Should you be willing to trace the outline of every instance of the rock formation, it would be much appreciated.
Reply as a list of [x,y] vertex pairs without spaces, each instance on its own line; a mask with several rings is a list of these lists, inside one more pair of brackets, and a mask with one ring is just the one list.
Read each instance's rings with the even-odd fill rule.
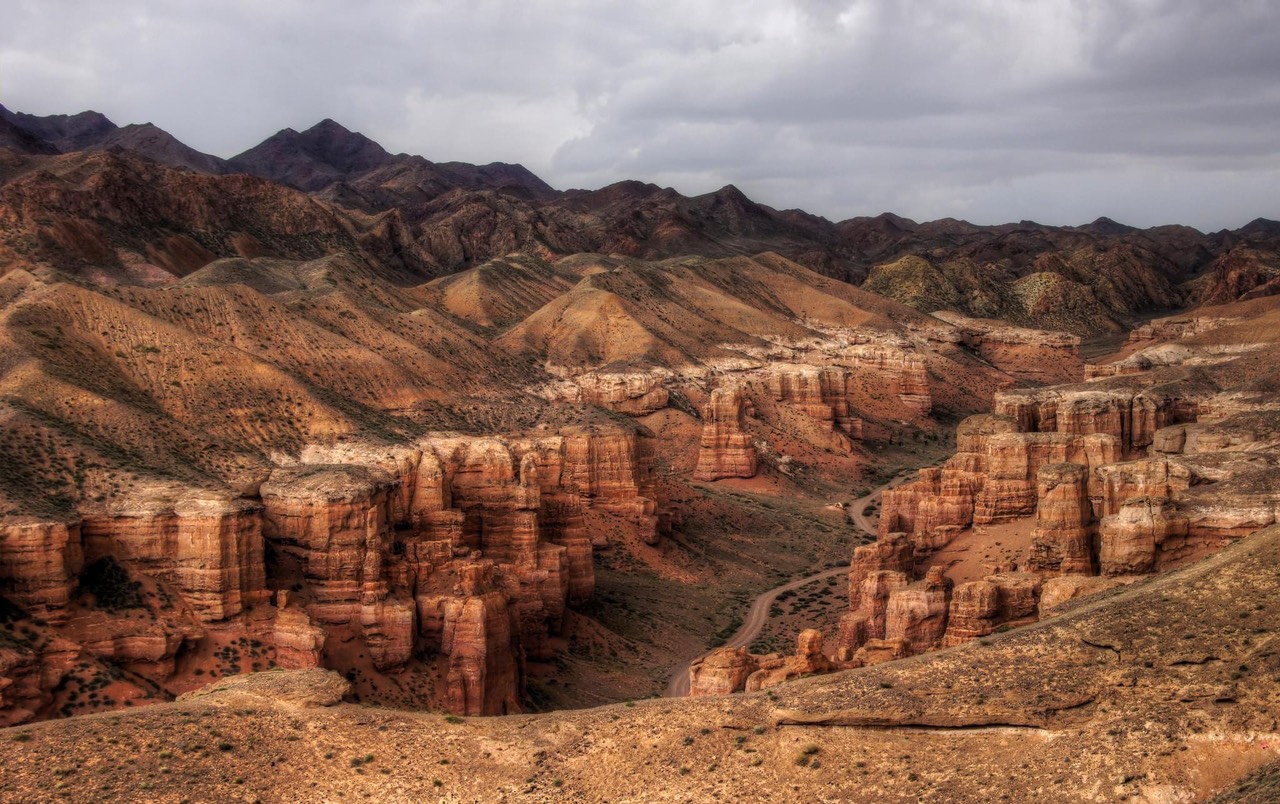
[[667,407],[670,393],[664,385],[666,378],[662,374],[643,372],[611,373],[599,372],[588,372],[574,376],[559,399],[571,402],[585,402],[632,416],[642,416]]
[[839,622],[834,648],[836,659],[843,661],[852,660],[856,651],[867,642],[885,639],[887,612],[892,594],[896,591],[907,587],[910,577],[908,573],[900,571],[876,570],[867,574],[857,595],[858,607],[843,615]]
[[823,652],[823,635],[818,629],[805,629],[798,634],[795,655],[784,657],[773,655],[758,658],[758,668],[746,679],[745,690],[749,692],[772,687],[790,680],[807,676],[830,672],[837,667]]
[[690,665],[690,697],[699,697],[730,694],[744,689],[748,678],[758,667],[758,657],[753,656],[746,648],[721,647]]
[[744,414],[746,402],[743,390],[740,386],[715,388],[702,412],[704,421],[697,466],[693,474],[695,480],[710,481],[733,477],[753,477],[757,470],[757,455],[750,436],[744,429]]
[[0,593],[55,625],[65,621],[65,611],[73,595],[84,560],[80,521],[44,521],[34,518],[13,518],[0,525]]
[[773,367],[772,371],[767,375],[769,386],[775,400],[791,405],[806,415],[819,421],[830,422],[833,432],[841,433],[855,440],[862,438],[862,420],[853,415],[848,387],[851,377],[848,370],[836,368],[789,368]]
[[226,493],[169,486],[146,488],[113,507],[107,514],[85,516],[82,527],[86,562],[92,562],[108,555],[127,567],[171,585],[205,622],[225,620],[266,599],[263,553],[261,504]]
[[940,468],[923,468],[914,482],[884,492],[880,528],[881,535],[897,531],[909,532],[920,557],[948,543],[955,535],[974,524],[986,524],[1034,514],[1037,506],[1037,478],[1040,467],[1065,462],[1077,463],[1089,469],[1119,460],[1118,439],[1109,433],[1080,434],[1020,432],[1018,420],[1008,415],[979,415],[962,422],[957,432],[957,453]]
[[850,610],[860,609],[864,582],[871,574],[878,571],[888,571],[911,574],[914,564],[912,543],[904,533],[891,533],[870,544],[860,546],[854,549],[848,575],[848,590]]
[[940,644],[946,631],[948,611],[953,585],[945,576],[941,567],[931,567],[923,581],[904,588],[894,590],[889,596],[885,620],[885,640],[902,640],[909,655],[936,649]]
[[795,655],[788,656],[776,654],[753,655],[745,648],[723,647],[694,662],[690,667],[690,697],[700,697],[745,691],[750,692],[774,686],[796,678],[830,672],[838,666],[823,653],[823,634],[815,629],[805,629],[798,635]]
[[445,602],[441,648],[449,658],[447,682],[450,707],[455,712],[472,715],[520,712],[519,698],[522,693],[523,659],[519,649],[514,612],[509,608],[506,595],[496,588],[492,565],[487,562],[467,565],[462,571],[460,592]]
[[1038,571],[1071,574],[1092,575],[1094,566],[1090,527],[1093,512],[1089,500],[1086,466],[1068,463],[1042,465],[1037,472],[1037,489],[1036,528],[1034,532],[1029,566]]
[[1100,526],[1100,544],[1099,559],[1100,571],[1105,575],[1143,574],[1155,571],[1164,563],[1162,553],[1175,551],[1188,534],[1188,522],[1186,517],[1179,514],[1173,502],[1166,498],[1139,497],[1124,501],[1117,513],[1103,519]]
[[[551,658],[551,638],[561,632],[567,607],[588,601],[595,585],[587,510],[627,525],[641,541],[654,542],[658,523],[650,438],[637,428],[571,428],[525,440],[433,435],[411,444],[389,447],[355,442],[303,448],[300,464],[276,469],[254,489],[257,499],[174,485],[150,485],[77,522],[9,518],[0,533],[0,580],[7,596],[77,638],[59,643],[118,664],[162,686],[174,679],[178,660],[205,640],[203,625],[256,638],[278,666],[301,669],[326,663],[326,645],[358,637],[373,671],[394,673],[424,651],[441,655],[444,702],[461,712],[486,715],[519,710],[525,656]],[[103,613],[67,619],[83,566],[106,561],[119,568],[117,586],[147,579],[126,605],[143,605],[153,594],[179,602],[174,613],[161,609],[155,623]],[[44,706],[67,648],[48,649],[11,661],[14,678],[28,667]]]

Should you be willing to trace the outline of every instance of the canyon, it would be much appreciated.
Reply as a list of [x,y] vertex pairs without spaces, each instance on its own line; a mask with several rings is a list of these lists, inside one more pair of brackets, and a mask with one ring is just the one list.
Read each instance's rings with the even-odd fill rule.
[[[302,132],[287,129],[229,161],[196,152],[153,126],[117,126],[99,114],[37,117],[0,109],[0,721],[4,795],[32,796],[56,747],[109,724],[131,745],[150,746],[149,729],[190,745],[191,720],[214,718],[259,797],[269,762],[306,765],[322,796],[367,794],[549,797],[563,786],[587,797],[672,783],[673,796],[747,795],[753,769],[809,798],[854,794],[830,773],[847,769],[863,795],[905,798],[991,795],[985,771],[1022,739],[1058,766],[1085,753],[1087,769],[1068,782],[1051,768],[1024,768],[1025,794],[1066,784],[1074,795],[1199,799],[1275,760],[1271,586],[1280,506],[1280,225],[1261,219],[1232,232],[1129,228],[1104,219],[1080,227],[911,221],[891,215],[836,222],[756,204],[732,186],[698,198],[631,181],[596,190],[556,191],[519,165],[442,163],[396,154],[330,120]],[[331,758],[374,740],[380,773],[341,779],[287,736],[300,729]],[[145,784],[86,740],[88,763],[132,784]],[[215,774],[185,781],[217,799],[241,783]],[[442,758],[431,781],[385,751]],[[216,765],[214,752],[181,749],[191,768]]]

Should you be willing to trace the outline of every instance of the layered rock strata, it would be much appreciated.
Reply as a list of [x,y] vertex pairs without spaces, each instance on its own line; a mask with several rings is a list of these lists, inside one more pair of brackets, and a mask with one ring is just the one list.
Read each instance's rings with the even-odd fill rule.
[[126,567],[171,586],[204,622],[223,621],[268,598],[263,559],[262,504],[221,491],[163,486],[141,490],[104,513],[87,515],[82,524],[85,558],[88,563],[110,556]]
[[1041,466],[1075,462],[1089,470],[1119,460],[1119,439],[1108,433],[1081,434],[1022,432],[1015,417],[996,415],[980,415],[964,420],[957,431],[957,453],[941,467],[921,469],[915,481],[884,492],[879,528],[882,535],[900,531],[910,534],[918,559],[949,543],[958,533],[974,525],[990,524],[1036,513],[1038,477]]
[[850,400],[851,394],[849,388],[852,376],[848,370],[834,367],[817,369],[798,367],[794,369],[776,368],[767,375],[769,389],[776,401],[788,404],[810,417],[817,420],[830,423],[832,430],[855,440],[862,438],[862,420],[854,415]]
[[[330,649],[356,638],[372,671],[395,672],[413,661],[440,661],[443,678],[436,693],[457,712],[494,715],[519,710],[526,657],[550,659],[568,607],[588,601],[594,589],[593,544],[587,513],[617,522],[643,542],[656,542],[659,522],[651,438],[642,428],[596,427],[522,439],[440,435],[396,447],[354,443],[306,447],[295,465],[275,469],[245,499],[226,492],[173,486],[145,487],[107,508],[70,521],[7,518],[0,529],[0,588],[5,596],[72,638],[8,659],[10,685],[35,678],[38,695],[22,692],[24,719],[50,703],[47,691],[60,682],[64,655],[97,657],[126,667],[160,687],[174,681],[183,657],[205,645],[207,627],[222,640],[241,634],[262,644],[277,667],[304,668],[339,661]],[[139,607],[115,613],[100,602],[90,618],[75,607],[80,578],[88,565],[115,567],[116,605]],[[155,617],[140,619],[130,613],[150,606]]]
[[1037,472],[1037,491],[1036,528],[1033,533],[1031,553],[1028,560],[1029,566],[1037,571],[1064,574],[1092,575],[1094,567],[1090,524],[1093,514],[1088,492],[1088,469],[1080,464],[1066,463],[1042,465]]
[[750,436],[744,429],[746,401],[742,386],[730,386],[714,388],[702,412],[704,421],[694,479],[702,481],[712,481],[725,478],[745,478],[755,476],[758,466],[758,457]]
[[76,520],[66,521],[45,521],[31,517],[11,519],[0,525],[0,594],[54,624],[65,622],[67,607],[76,590],[77,580],[83,565],[83,551],[80,522]]
[[778,654],[754,655],[745,648],[722,647],[690,665],[690,697],[701,697],[764,689],[804,676],[826,673],[838,669],[839,665],[826,656],[823,650],[823,635],[818,629],[805,629],[798,635],[795,654],[788,656]]

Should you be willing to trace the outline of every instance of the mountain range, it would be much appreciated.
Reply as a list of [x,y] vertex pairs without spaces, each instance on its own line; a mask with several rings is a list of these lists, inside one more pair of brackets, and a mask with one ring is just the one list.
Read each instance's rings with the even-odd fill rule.
[[[0,239],[0,255],[74,274],[90,270],[124,283],[164,283],[222,257],[314,258],[335,248],[367,251],[383,274],[405,284],[421,282],[516,252],[552,258],[585,251],[654,260],[693,254],[716,258],[773,251],[820,273],[869,288],[925,311],[946,310],[1087,334],[1124,329],[1146,315],[1200,303],[1221,303],[1280,291],[1280,223],[1260,218],[1235,230],[1204,233],[1181,225],[1140,230],[1103,217],[1082,226],[1049,226],[1027,221],[985,227],[953,219],[920,223],[888,213],[836,222],[798,210],[777,210],[753,201],[733,185],[695,197],[637,181],[622,181],[597,190],[555,190],[520,164],[432,162],[420,156],[390,153],[370,139],[327,119],[302,132],[286,128],[230,160],[200,153],[150,123],[120,127],[96,112],[41,117],[0,109],[0,178],[5,205],[13,208]],[[160,227],[170,236],[138,243],[137,234]],[[71,220],[51,224],[54,209],[77,209]],[[146,203],[118,204],[125,199],[146,198]]]

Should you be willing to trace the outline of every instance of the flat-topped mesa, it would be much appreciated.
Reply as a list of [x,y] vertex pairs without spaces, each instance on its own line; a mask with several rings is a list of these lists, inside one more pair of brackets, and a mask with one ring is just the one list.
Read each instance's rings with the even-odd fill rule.
[[987,461],[987,442],[995,435],[1017,432],[1017,421],[1007,417],[984,414],[966,418],[957,428],[957,453],[942,466],[921,468],[915,481],[884,492],[879,527],[881,537],[897,530],[908,533],[916,547],[917,557],[921,557],[946,544],[958,533],[973,524],[975,500],[986,481]]
[[780,366],[770,370],[765,377],[774,400],[791,405],[809,417],[821,421],[830,422],[833,432],[842,434],[856,440],[862,438],[862,420],[851,413],[849,386],[852,375],[847,369]]
[[1174,341],[1200,334],[1234,323],[1240,319],[1193,312],[1154,320],[1133,329],[1130,333],[1127,343],[1134,344],[1153,340],[1166,341]]
[[1187,346],[1180,344],[1160,344],[1131,354],[1120,360],[1104,364],[1087,364],[1084,368],[1084,378],[1086,382],[1118,376],[1129,376],[1141,374],[1157,368],[1182,365],[1189,362],[1219,362],[1230,358],[1229,354],[1215,357],[1201,353]]
[[1154,446],[1162,451],[1153,457],[1101,468],[1098,504],[1111,549],[1110,574],[1124,574],[1135,565],[1168,568],[1205,555],[1280,519],[1280,454],[1275,439],[1280,430],[1280,412],[1264,409],[1231,413],[1216,421],[1177,425],[1158,431]]
[[269,598],[265,578],[262,505],[224,491],[174,486],[159,486],[140,490],[103,513],[86,514],[81,528],[86,564],[110,556],[125,566],[173,587],[204,623],[230,618]]
[[1091,529],[1092,511],[1088,491],[1088,472],[1085,466],[1071,463],[1042,465],[1037,472],[1037,491],[1036,528],[1033,533],[1029,565],[1037,571],[1067,575],[1072,574],[1092,575],[1094,570]]
[[1103,433],[1084,434],[1052,433],[1006,433],[990,436],[985,446],[986,480],[975,499],[974,524],[988,524],[1034,514],[1037,506],[1037,476],[1040,466],[1065,463],[1077,463],[1090,469],[1120,460],[1120,441],[1113,436]]
[[704,422],[697,465],[693,477],[700,481],[712,481],[724,478],[749,478],[757,474],[758,458],[750,436],[744,429],[745,394],[740,386],[723,386],[713,390],[702,412]]
[[459,583],[444,605],[441,649],[449,658],[446,682],[449,705],[452,712],[468,715],[498,715],[520,712],[519,700],[523,691],[524,661],[517,634],[516,613],[509,607],[507,595],[500,589],[493,563],[485,561],[470,563],[461,568]]
[[66,621],[66,608],[75,592],[84,562],[80,520],[74,519],[61,521],[22,517],[11,517],[0,520],[0,593],[53,625],[60,625]]

